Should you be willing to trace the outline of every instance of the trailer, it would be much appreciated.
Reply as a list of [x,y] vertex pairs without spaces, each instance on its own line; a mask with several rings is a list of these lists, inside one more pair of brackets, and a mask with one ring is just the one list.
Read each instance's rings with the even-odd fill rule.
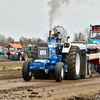
[[[51,73],[54,74],[55,79],[57,82],[61,82],[64,79],[72,79],[77,80],[84,77],[85,78],[93,76],[95,76],[99,75],[100,71],[100,39],[96,39],[96,37],[94,37],[94,34],[98,34],[99,31],[96,31],[96,29],[99,29],[98,26],[90,26],[91,36],[90,40],[89,38],[89,43],[78,42],[74,42],[68,43],[68,38],[70,37],[67,37],[67,42],[63,43],[56,43],[56,42],[53,36],[52,38],[51,35],[52,30],[54,30],[55,26],[53,29],[49,31],[49,37],[46,42],[40,42],[38,43],[36,51],[34,53],[33,59],[35,59],[31,62],[27,62],[29,61],[23,63],[22,74],[24,80],[26,81],[30,81],[32,77],[33,72],[34,74],[34,78],[37,79],[47,79],[49,78]],[[66,30],[61,26],[56,26],[56,30],[58,28],[63,28],[61,29]],[[95,28],[95,32],[94,30]]]

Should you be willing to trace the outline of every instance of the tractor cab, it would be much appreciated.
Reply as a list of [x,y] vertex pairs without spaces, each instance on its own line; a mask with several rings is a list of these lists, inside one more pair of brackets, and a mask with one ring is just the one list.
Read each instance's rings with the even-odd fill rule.
[[[55,65],[57,61],[62,61],[62,50],[64,43],[63,45],[62,41],[57,42],[55,39],[53,33],[54,35],[54,29],[57,29],[58,33],[60,33],[62,39],[63,37],[63,34],[65,34],[66,34],[66,30],[61,26],[58,25],[58,26],[53,27],[49,32],[49,36],[46,42],[39,42],[37,46],[37,59],[48,59],[46,58],[51,59],[56,61],[52,61],[55,62]],[[64,35],[64,36],[65,37],[67,36]],[[65,40],[61,39],[62,40],[64,41]]]
[[[62,61],[61,50],[62,52],[62,46],[60,42],[58,43],[56,43],[56,41],[54,37],[49,37],[46,42],[39,42],[37,46],[37,59],[41,59],[44,60],[42,59],[47,60],[49,59],[52,63],[52,64],[56,64],[57,61]],[[50,32],[49,34],[51,34]]]

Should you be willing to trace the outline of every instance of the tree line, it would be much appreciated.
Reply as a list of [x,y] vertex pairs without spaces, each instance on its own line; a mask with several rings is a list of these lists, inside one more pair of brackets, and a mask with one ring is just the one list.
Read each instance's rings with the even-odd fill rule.
[[[37,45],[38,42],[42,42],[45,41],[40,38],[28,38],[21,36],[23,37],[20,37],[19,41],[15,41],[15,39],[11,37],[7,37],[7,38],[3,35],[0,34],[0,46],[2,46],[6,47],[7,44],[12,43],[19,43],[23,46],[26,46],[31,44],[32,45]],[[81,41],[88,42],[90,37],[90,30],[91,29],[87,28],[82,32],[76,33],[74,33],[74,37],[73,41],[75,42],[76,40],[76,42]],[[62,40],[62,42],[65,42],[65,37],[66,39],[67,34],[63,33],[61,34]],[[46,41],[48,37],[48,33],[47,33],[45,34],[44,34],[46,39],[45,39]]]
[[39,38],[28,38],[21,36],[23,37],[20,37],[19,41],[15,41],[15,39],[11,37],[7,37],[7,39],[4,35],[0,34],[0,46],[6,47],[7,44],[12,43],[19,43],[23,46],[26,46],[31,44],[32,45],[37,45],[38,42],[42,42],[45,41]]
[[74,33],[74,41],[73,39],[74,43],[76,40],[76,42],[80,41],[81,43],[81,41],[88,42],[91,37],[90,29],[88,28],[84,28],[86,29],[82,32],[76,33]]

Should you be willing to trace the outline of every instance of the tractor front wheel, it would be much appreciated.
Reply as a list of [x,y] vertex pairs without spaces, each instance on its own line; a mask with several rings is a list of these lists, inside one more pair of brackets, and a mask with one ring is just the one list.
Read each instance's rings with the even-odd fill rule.
[[64,64],[60,62],[58,62],[55,67],[55,79],[57,82],[61,82],[62,81],[64,77],[64,72],[65,74],[64,69]]
[[29,70],[29,63],[31,62],[27,61],[23,63],[22,72],[23,79],[26,81],[30,81],[32,78],[32,71]]

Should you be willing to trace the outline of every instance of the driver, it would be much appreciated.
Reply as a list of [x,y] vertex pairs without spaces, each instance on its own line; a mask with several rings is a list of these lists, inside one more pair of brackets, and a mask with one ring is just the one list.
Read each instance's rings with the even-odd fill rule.
[[93,38],[97,39],[100,39],[100,36],[98,32],[97,35]]
[[54,29],[54,33],[53,36],[58,44],[58,42],[61,42],[61,36],[60,31],[59,33],[57,29]]

